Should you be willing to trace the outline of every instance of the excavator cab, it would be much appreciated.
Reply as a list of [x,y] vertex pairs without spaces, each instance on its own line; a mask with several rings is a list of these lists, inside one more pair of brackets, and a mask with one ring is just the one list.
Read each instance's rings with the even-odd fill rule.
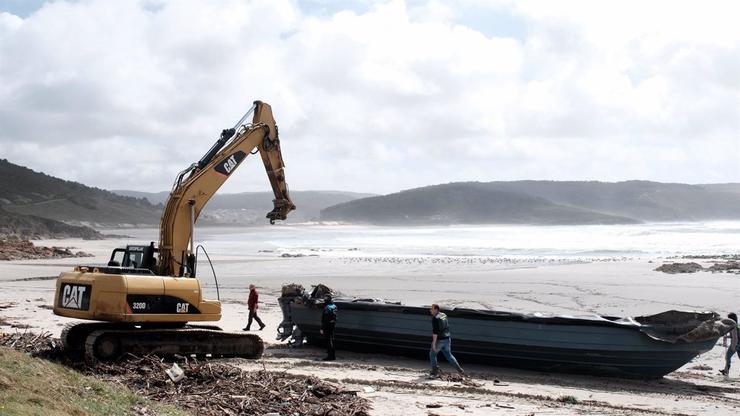
[[154,241],[147,246],[137,245],[127,245],[126,248],[117,248],[113,250],[108,265],[110,267],[117,267],[135,269],[147,269],[155,273],[155,269],[158,257],[158,250],[154,245]]

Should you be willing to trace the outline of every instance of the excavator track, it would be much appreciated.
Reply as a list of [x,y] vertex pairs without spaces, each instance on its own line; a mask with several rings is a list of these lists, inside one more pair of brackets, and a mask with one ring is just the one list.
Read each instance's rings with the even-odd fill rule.
[[65,325],[61,334],[60,338],[63,348],[69,356],[81,356],[85,351],[85,343],[87,338],[92,332],[105,329],[127,329],[130,327],[121,324],[101,322],[95,322],[91,323],[69,323]]
[[264,350],[264,343],[258,335],[229,332],[225,332],[218,329],[194,328],[186,327],[182,329],[112,329],[106,328],[93,331],[86,338],[84,347],[85,361],[91,365],[101,361],[109,361],[120,357],[125,354],[143,355],[150,354],[169,356],[174,355],[224,357],[239,357],[255,359],[260,358]]

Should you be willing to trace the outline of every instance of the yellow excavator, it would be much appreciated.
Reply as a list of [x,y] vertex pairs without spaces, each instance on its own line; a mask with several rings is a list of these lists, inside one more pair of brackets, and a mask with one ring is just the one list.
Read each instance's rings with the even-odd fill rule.
[[[161,217],[159,245],[131,245],[113,250],[107,266],[76,266],[73,271],[61,273],[56,282],[54,313],[61,316],[98,322],[68,324],[63,331],[61,339],[64,349],[73,354],[84,354],[86,361],[112,360],[126,353],[210,356],[238,356],[257,359],[265,348],[257,335],[226,332],[215,326],[186,324],[190,322],[217,321],[221,318],[221,301],[204,299],[200,282],[196,277],[197,251],[194,240],[194,225],[204,206],[249,154],[260,153],[275,197],[273,210],[266,215],[272,225],[277,220],[285,220],[289,212],[295,209],[288,192],[277,128],[270,105],[256,100],[253,106],[232,128],[223,130],[218,140],[201,159],[178,174]],[[252,114],[251,124],[247,121]]]

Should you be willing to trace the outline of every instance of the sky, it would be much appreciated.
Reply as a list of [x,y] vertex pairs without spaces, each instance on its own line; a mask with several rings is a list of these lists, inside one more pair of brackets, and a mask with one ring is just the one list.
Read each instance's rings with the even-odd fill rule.
[[[177,173],[198,159],[210,148],[223,128],[231,127],[257,98],[271,104],[279,126],[288,183],[295,190],[336,190],[382,193],[447,182],[537,179],[618,181],[635,179],[690,183],[740,182],[740,2],[629,1],[423,0],[406,1],[236,0],[92,0],[66,1],[0,0],[0,158],[58,177],[106,189],[168,191]],[[223,192],[270,190],[260,159],[252,155],[224,187]]]

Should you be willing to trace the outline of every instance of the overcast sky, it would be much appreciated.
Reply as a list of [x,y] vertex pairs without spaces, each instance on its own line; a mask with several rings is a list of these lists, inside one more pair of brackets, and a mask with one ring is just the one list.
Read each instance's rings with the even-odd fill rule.
[[[740,2],[585,1],[581,2],[465,0],[433,1],[158,1],[66,1],[0,0],[0,157],[52,175],[108,189],[168,190],[176,173],[203,156],[223,127],[230,127],[257,98],[272,104],[279,125],[288,180],[292,190],[325,189],[386,193],[435,183],[527,179],[618,181],[632,179],[696,183],[740,182]],[[224,188],[227,193],[270,189],[259,158],[251,156]]]

